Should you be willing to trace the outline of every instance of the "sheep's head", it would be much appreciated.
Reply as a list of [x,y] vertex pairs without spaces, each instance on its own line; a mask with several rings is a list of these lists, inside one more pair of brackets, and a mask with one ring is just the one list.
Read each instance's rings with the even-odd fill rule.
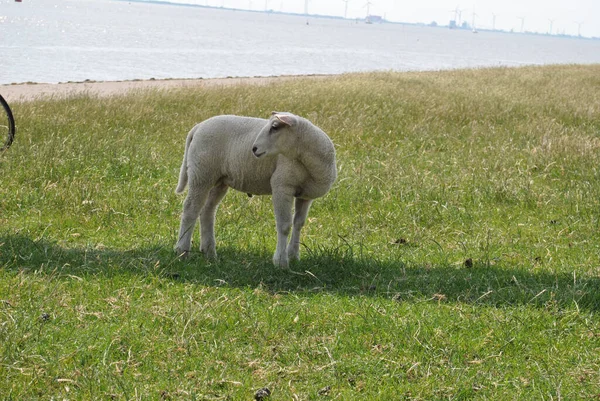
[[274,156],[281,153],[286,153],[296,147],[296,136],[294,128],[299,121],[295,115],[288,113],[273,112],[271,117],[266,125],[259,133],[252,147],[252,151],[255,157],[259,158],[267,156]]

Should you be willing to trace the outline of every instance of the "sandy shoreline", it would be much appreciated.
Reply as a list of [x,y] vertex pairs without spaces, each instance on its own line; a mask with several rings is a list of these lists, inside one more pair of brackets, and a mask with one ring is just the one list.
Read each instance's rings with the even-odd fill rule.
[[246,85],[267,85],[271,83],[284,80],[305,79],[323,79],[328,75],[309,75],[307,76],[248,77],[242,78],[182,79],[149,80],[86,82],[49,84],[43,83],[37,84],[35,83],[0,85],[0,94],[9,102],[22,102],[51,97],[66,97],[87,94],[102,97],[125,94],[130,91],[153,89],[164,90],[188,87],[204,87]]

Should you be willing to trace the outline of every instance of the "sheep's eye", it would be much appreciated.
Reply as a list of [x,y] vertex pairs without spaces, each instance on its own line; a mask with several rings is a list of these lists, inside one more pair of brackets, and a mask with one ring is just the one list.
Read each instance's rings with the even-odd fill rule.
[[274,122],[271,127],[271,131],[276,131],[280,128],[280,124],[278,122]]

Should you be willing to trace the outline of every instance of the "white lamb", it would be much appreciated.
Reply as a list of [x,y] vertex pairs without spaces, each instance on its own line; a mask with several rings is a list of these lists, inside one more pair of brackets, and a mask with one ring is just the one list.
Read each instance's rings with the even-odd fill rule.
[[[288,113],[273,112],[270,120],[227,115],[213,117],[195,126],[188,134],[176,193],[182,193],[189,182],[189,192],[184,202],[178,241],[174,247],[182,257],[190,251],[192,234],[196,221],[200,216],[201,251],[209,258],[216,258],[214,227],[216,211],[220,202],[230,187],[249,194],[259,195],[272,194],[277,233],[277,242],[273,263],[278,266],[287,267],[290,259],[299,259],[300,232],[305,222],[312,201],[328,192],[337,177],[334,145],[328,136],[320,129],[304,118]],[[295,213],[292,221],[292,204],[295,197]],[[288,245],[288,237],[293,225],[292,236]]]

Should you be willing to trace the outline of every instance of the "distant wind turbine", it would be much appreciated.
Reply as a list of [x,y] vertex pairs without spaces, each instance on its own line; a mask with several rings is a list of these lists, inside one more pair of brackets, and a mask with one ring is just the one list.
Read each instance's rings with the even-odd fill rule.
[[495,28],[496,24],[496,14],[492,12],[493,19],[492,20],[492,30],[493,30],[497,29]]
[[306,17],[306,25],[309,25],[309,15],[308,4],[310,0],[305,0],[304,13],[304,14]]
[[347,18],[348,4],[350,0],[342,0],[345,4],[344,16],[345,20]]
[[577,21],[574,23],[578,25],[578,36],[581,36],[581,27],[583,24],[583,22],[577,22]]
[[459,11],[458,5],[455,9],[449,11],[453,13],[454,13],[454,21],[457,21],[458,13],[458,9]]
[[525,17],[516,17],[521,20],[521,27],[520,29],[521,33],[524,32],[524,25]]
[[462,20],[462,12],[465,10],[457,9],[458,17],[457,25],[458,24],[460,27]]
[[553,31],[553,25],[555,20],[553,19],[548,19],[548,20],[550,23],[549,34],[552,35]]
[[366,11],[368,17],[370,14],[370,7],[373,3],[370,1],[368,1],[364,7],[366,7],[367,10]]

